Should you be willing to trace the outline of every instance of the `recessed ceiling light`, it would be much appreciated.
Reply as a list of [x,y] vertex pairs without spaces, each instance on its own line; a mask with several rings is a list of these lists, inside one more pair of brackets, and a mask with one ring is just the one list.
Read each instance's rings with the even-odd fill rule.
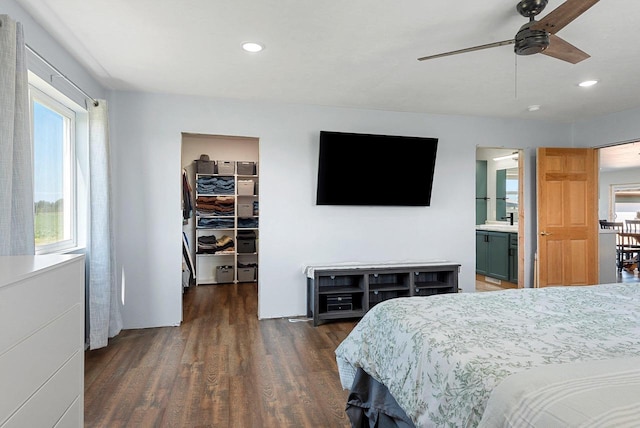
[[531,112],[540,110],[541,106],[539,105],[531,105],[527,107],[527,110]]
[[258,43],[254,42],[243,42],[242,47],[245,51],[253,53],[259,52],[264,49],[264,46]]
[[586,80],[588,81],[584,81],[578,84],[578,86],[583,87],[589,87],[594,85],[598,83],[598,81],[596,80]]

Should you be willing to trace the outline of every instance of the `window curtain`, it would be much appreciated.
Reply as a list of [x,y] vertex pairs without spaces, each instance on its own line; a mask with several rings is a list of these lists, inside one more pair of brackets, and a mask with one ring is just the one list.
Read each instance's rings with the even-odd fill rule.
[[94,349],[106,346],[109,338],[118,334],[122,328],[122,322],[115,266],[111,209],[110,170],[110,151],[108,125],[108,108],[106,100],[98,100],[97,106],[92,103],[89,107],[89,151],[90,173],[90,209],[88,259],[89,283],[89,348]]
[[0,15],[0,256],[15,255],[33,255],[35,251],[34,230],[33,161],[30,135],[28,85],[25,45],[22,26],[7,15]]

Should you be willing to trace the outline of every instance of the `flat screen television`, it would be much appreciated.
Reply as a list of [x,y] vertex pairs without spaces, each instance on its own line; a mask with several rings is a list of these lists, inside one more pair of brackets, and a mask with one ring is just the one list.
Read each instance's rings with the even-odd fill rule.
[[438,139],[418,137],[364,134],[320,131],[320,140],[316,205],[367,205],[390,206],[430,206]]

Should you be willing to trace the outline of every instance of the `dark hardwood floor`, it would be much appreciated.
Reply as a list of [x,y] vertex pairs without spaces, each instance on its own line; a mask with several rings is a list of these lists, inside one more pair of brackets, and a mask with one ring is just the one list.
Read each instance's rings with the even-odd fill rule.
[[341,389],[333,351],[355,325],[355,321],[330,323],[314,328],[311,322],[291,322],[287,319],[257,320],[257,284],[194,286],[184,294],[184,320],[181,326],[124,331],[110,342],[108,347],[85,353],[85,427],[349,427],[344,409],[348,392]]
[[496,291],[513,288],[518,288],[517,284],[504,281],[500,281],[500,284],[493,283],[488,281],[484,275],[476,274],[475,283],[475,291],[479,292]]
[[617,278],[617,282],[628,283],[640,283],[640,273],[638,269],[631,270],[623,269],[620,271],[618,271]]

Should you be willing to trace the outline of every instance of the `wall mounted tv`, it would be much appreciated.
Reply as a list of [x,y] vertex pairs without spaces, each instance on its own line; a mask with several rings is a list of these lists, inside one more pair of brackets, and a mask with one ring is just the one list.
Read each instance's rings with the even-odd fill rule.
[[379,135],[321,131],[320,138],[317,191],[316,205],[367,205],[390,206],[430,206],[438,139],[430,138],[403,136]]

